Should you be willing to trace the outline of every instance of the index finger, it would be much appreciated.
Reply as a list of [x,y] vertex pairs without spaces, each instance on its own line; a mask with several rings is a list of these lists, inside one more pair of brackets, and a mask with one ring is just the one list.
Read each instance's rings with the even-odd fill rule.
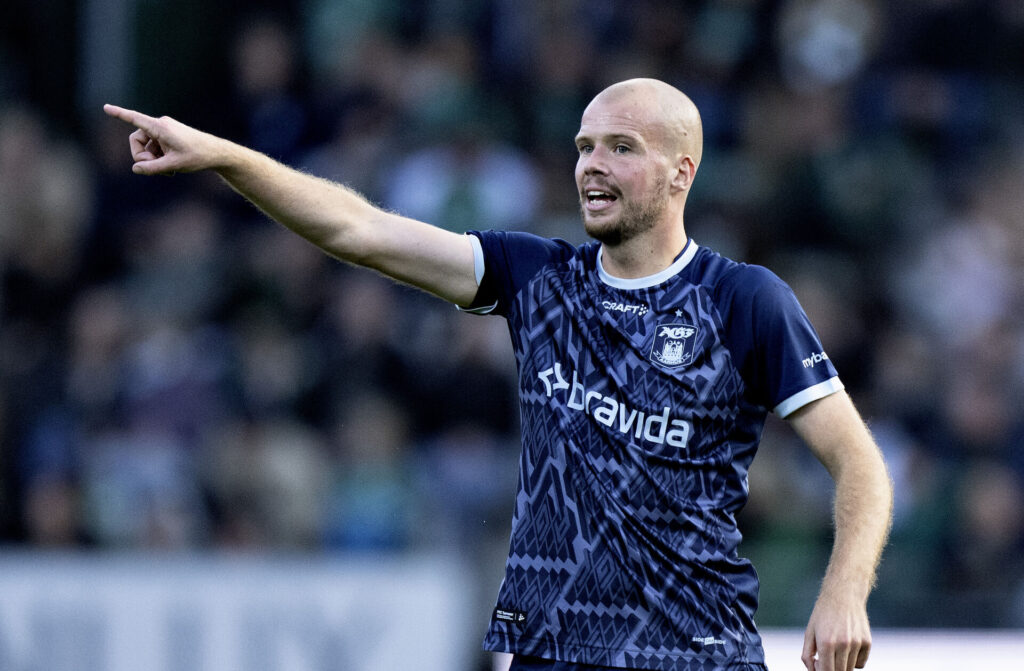
[[153,118],[139,112],[110,104],[103,105],[104,113],[136,126],[138,128],[150,133],[156,120]]

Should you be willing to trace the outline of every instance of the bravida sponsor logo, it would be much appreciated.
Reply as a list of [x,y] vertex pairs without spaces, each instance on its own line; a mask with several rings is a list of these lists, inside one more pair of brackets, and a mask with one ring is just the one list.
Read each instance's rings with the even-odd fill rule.
[[600,391],[586,388],[574,369],[571,373],[571,382],[567,380],[561,364],[557,363],[537,374],[543,385],[547,398],[553,398],[556,392],[567,391],[566,407],[593,417],[598,422],[623,434],[630,434],[636,439],[659,445],[666,445],[684,450],[693,429],[689,422],[674,416],[672,409],[666,406],[660,413],[647,413],[632,407],[617,397],[604,394]]

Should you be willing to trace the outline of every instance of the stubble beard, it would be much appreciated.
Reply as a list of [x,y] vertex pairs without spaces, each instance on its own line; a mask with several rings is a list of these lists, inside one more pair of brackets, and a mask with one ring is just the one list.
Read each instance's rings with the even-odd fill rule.
[[667,208],[667,201],[663,195],[667,186],[667,180],[659,178],[653,190],[654,195],[642,201],[630,201],[624,204],[619,219],[602,222],[588,221],[584,204],[581,200],[581,211],[585,232],[594,239],[609,247],[616,247],[653,229]]

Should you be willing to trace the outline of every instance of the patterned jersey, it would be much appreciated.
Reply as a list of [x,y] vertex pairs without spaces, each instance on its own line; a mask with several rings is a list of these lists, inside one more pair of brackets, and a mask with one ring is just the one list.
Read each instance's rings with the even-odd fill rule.
[[746,668],[765,661],[753,620],[758,592],[756,573],[736,551],[741,538],[734,517],[748,498],[747,476],[769,408],[781,416],[843,387],[814,330],[789,287],[765,268],[732,262],[691,241],[670,268],[651,277],[624,281],[603,271],[598,242],[577,246],[522,233],[473,232],[475,251],[484,271],[473,312],[494,312],[507,318],[518,366],[522,430],[522,455],[506,571],[484,644],[486,649],[594,665],[672,671]]

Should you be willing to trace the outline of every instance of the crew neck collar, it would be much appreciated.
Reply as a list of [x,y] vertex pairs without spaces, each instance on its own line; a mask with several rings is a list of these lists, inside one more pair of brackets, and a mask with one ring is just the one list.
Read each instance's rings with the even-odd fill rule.
[[597,261],[597,267],[599,278],[606,284],[615,288],[632,290],[652,287],[662,283],[677,274],[686,267],[696,254],[698,246],[693,240],[688,238],[686,244],[680,253],[670,265],[657,273],[645,277],[625,279],[614,276],[608,273],[603,266],[603,246],[598,250]]

